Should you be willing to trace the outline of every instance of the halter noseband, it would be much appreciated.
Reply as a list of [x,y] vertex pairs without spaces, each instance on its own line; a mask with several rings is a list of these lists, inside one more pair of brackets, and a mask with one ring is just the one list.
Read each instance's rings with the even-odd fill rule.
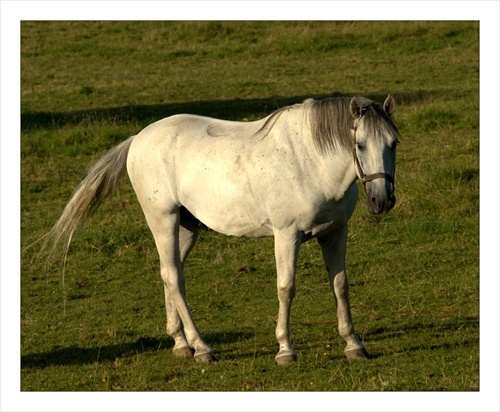
[[365,187],[366,183],[379,178],[384,178],[388,180],[391,184],[392,190],[395,190],[394,180],[395,170],[393,171],[393,175],[390,175],[384,172],[380,172],[367,175],[364,172],[359,161],[356,151],[356,140],[355,138],[356,128],[354,128],[354,141],[353,156],[357,171],[357,174]]

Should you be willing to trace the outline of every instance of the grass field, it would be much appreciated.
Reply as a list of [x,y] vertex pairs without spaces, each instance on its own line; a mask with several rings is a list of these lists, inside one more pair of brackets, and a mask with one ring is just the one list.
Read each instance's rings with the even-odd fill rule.
[[[21,26],[22,135],[21,142],[21,231],[22,237],[21,300],[21,390],[26,391],[479,391],[479,28],[478,22],[23,22]],[[86,169],[106,151],[158,118],[184,112],[245,121],[261,118],[277,108],[313,97],[362,95],[382,102],[388,92],[396,96],[396,120],[401,132],[396,179],[397,204],[388,216],[369,216],[364,206],[364,193],[351,221],[347,261],[354,323],[372,358],[366,362],[350,361],[343,356],[344,342],[338,337],[334,303],[316,241],[304,244],[301,250],[297,278],[297,294],[292,311],[292,340],[299,357],[296,364],[280,368],[273,362],[277,347],[274,335],[277,307],[272,239],[236,239],[204,231],[186,266],[188,300],[199,328],[220,359],[208,366],[172,357],[172,340],[166,335],[163,295],[155,246],[127,178],[73,242],[63,278],[58,264],[46,268],[44,259],[35,260],[40,244],[31,245],[51,228]]]

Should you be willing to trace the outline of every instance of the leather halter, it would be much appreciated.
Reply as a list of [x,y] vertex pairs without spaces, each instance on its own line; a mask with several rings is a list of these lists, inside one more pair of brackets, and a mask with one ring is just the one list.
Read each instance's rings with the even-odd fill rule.
[[358,176],[361,180],[364,186],[365,186],[367,182],[380,178],[384,178],[388,180],[391,184],[392,190],[395,190],[394,180],[395,170],[393,171],[393,175],[388,174],[384,172],[380,172],[367,175],[364,172],[359,161],[356,150],[356,140],[355,138],[356,128],[354,128],[354,141],[353,156],[357,171]]

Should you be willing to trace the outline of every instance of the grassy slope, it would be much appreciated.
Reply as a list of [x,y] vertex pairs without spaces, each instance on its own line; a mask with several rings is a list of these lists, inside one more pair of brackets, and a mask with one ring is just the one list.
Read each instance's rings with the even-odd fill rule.
[[329,95],[363,95],[382,100],[388,92],[395,94],[402,142],[398,152],[397,187],[398,204],[392,213],[381,219],[368,215],[361,203],[352,218],[348,254],[354,323],[374,358],[366,363],[349,362],[342,354],[343,344],[337,336],[335,311],[317,245],[313,242],[303,245],[299,261],[298,292],[292,312],[292,338],[300,359],[295,366],[280,369],[274,365],[276,300],[272,240],[235,239],[205,232],[186,267],[189,302],[199,326],[222,360],[203,366],[173,358],[169,351],[173,342],[165,335],[163,300],[155,247],[127,179],[76,240],[69,256],[64,284],[57,266],[46,272],[43,262],[32,261],[36,248],[29,248],[22,253],[22,390],[479,390],[479,206],[478,24],[461,22],[253,23],[22,22],[22,249],[44,234],[54,222],[85,169],[105,151],[154,120],[180,111],[248,121],[265,115],[273,109],[311,97],[320,98]]

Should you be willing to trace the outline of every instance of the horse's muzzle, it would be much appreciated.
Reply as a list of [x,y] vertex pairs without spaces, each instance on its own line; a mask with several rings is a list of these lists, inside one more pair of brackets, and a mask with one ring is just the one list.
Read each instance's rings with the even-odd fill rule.
[[381,193],[367,188],[366,190],[367,200],[367,208],[370,213],[377,214],[384,214],[389,212],[394,206],[396,202],[396,197],[391,189],[386,190]]

